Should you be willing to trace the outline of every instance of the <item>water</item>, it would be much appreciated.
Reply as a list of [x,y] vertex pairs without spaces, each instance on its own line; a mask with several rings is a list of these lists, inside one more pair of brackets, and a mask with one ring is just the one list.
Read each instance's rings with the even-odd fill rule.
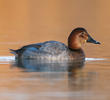
[[86,61],[79,62],[75,62],[71,64],[67,64],[63,63],[60,64],[56,63],[40,63],[40,65],[35,61],[31,61],[25,60],[15,64],[15,60],[14,56],[0,56],[0,83],[0,98],[2,98],[2,100],[36,100],[36,98],[42,100],[52,100],[50,99],[57,100],[62,100],[60,99],[67,100],[77,100],[109,100],[110,96],[109,97],[110,86],[109,88],[110,80],[110,71],[109,73],[110,67],[109,69],[110,63],[110,59],[108,58],[86,58]]

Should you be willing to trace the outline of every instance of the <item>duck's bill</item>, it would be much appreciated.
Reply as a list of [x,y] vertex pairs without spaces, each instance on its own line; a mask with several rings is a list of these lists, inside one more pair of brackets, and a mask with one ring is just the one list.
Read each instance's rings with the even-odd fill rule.
[[101,44],[101,43],[95,40],[90,36],[88,36],[88,38],[87,42],[89,43],[100,44]]

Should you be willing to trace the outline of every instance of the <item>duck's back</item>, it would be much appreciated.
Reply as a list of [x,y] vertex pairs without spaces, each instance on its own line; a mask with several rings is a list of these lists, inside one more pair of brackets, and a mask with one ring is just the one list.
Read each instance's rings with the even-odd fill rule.
[[39,43],[35,44],[27,45],[15,51],[14,51],[18,57],[27,58],[38,58],[36,59],[40,58],[41,59],[46,58],[51,59],[49,58],[55,59],[59,58],[63,58],[69,54],[67,54],[68,48],[65,44],[64,44],[60,42],[56,41],[45,41],[47,42]]
[[41,44],[41,47],[39,49],[40,52],[42,52],[53,55],[58,55],[66,51],[67,50],[67,46],[64,44],[60,42],[56,41],[46,41],[48,42],[43,42],[45,43]]

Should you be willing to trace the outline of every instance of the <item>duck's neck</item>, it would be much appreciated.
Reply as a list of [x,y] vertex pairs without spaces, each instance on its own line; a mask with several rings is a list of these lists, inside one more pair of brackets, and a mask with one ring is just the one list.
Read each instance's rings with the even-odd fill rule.
[[68,38],[68,48],[72,49],[73,50],[80,50],[81,48],[81,44],[78,39],[77,36],[77,35],[71,33],[69,37]]

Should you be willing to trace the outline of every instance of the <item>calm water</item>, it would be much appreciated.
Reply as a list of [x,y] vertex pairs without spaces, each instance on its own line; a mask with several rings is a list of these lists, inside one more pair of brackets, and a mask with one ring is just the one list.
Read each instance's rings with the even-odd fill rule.
[[30,60],[16,61],[15,63],[15,59],[14,56],[0,56],[0,98],[2,98],[2,100],[36,100],[36,98],[40,100],[90,100],[109,100],[110,98],[110,72],[109,73],[110,67],[110,61],[109,57],[103,58],[86,58],[86,61],[84,61],[69,63],[68,64],[63,62],[60,63],[56,62],[51,63],[39,62],[39,63],[34,60]]

